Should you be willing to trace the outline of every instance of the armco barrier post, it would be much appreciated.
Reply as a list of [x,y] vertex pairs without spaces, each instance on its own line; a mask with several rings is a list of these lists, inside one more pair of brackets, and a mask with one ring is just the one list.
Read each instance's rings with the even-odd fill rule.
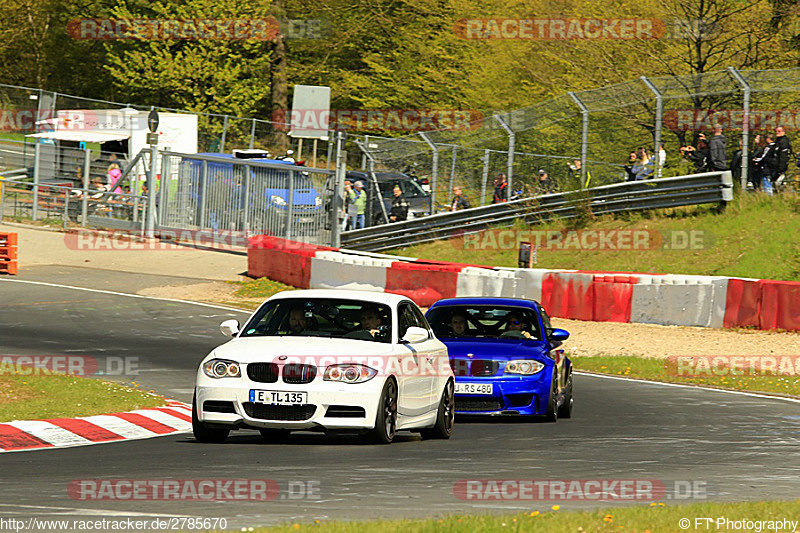
[[12,275],[16,275],[18,271],[17,255],[18,237],[18,233],[0,233],[0,273],[4,273]]

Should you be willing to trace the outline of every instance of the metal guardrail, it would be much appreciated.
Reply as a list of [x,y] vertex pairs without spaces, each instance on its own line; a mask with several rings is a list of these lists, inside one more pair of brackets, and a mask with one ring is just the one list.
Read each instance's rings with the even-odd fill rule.
[[344,232],[341,238],[341,247],[367,251],[380,251],[477,232],[490,227],[509,227],[521,219],[533,224],[553,218],[569,219],[579,216],[588,208],[595,215],[713,203],[727,202],[733,200],[733,184],[731,171],[696,174],[678,177],[620,183],[582,190],[546,195],[448,213],[439,214],[403,222]]

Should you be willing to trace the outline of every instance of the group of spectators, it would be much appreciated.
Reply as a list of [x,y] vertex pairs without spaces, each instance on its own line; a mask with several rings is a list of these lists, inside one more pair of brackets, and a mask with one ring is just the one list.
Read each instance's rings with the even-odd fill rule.
[[[757,190],[763,189],[769,193],[784,182],[792,154],[792,146],[783,126],[777,126],[774,133],[760,134],[755,135],[753,149],[750,153],[748,163],[748,189]],[[741,176],[742,158],[742,142],[740,138],[729,164],[726,158],[727,140],[720,125],[715,125],[713,135],[709,140],[704,133],[699,133],[696,146],[687,145],[679,148],[683,157],[693,163],[696,172],[731,170],[735,179]]]
[[666,151],[663,144],[660,144],[657,156],[651,155],[645,147],[640,147],[635,151],[629,152],[629,157],[624,166],[626,173],[626,181],[637,181],[662,177],[662,170],[666,163]]

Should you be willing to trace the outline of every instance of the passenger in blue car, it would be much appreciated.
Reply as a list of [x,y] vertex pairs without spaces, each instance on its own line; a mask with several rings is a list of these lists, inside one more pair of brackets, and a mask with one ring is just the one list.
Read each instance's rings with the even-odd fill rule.
[[531,339],[532,335],[528,330],[530,329],[517,313],[513,312],[507,314],[505,331],[501,336],[505,337],[522,338]]
[[451,334],[452,337],[459,337],[468,336],[468,327],[466,315],[462,313],[458,312],[453,314],[450,320],[450,324]]

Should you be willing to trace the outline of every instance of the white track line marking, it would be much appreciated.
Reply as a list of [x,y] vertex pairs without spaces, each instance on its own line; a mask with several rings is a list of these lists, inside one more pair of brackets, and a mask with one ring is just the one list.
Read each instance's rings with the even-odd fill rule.
[[75,508],[69,507],[47,506],[16,504],[10,504],[0,503],[0,507],[8,507],[24,509],[59,511],[67,511],[67,514],[95,514],[101,516],[140,516],[163,517],[183,517],[186,515],[179,515],[156,513],[146,513],[127,510],[121,511],[98,509]]
[[575,370],[576,374],[592,377],[596,377],[604,379],[611,379],[634,382],[645,383],[668,387],[672,387],[687,388],[711,392],[732,394],[766,399],[787,401],[793,403],[800,403],[800,399],[743,391],[719,389],[697,385],[684,384],[654,381],[644,379],[632,378],[579,371]]
[[107,290],[95,289],[43,282],[2,278],[0,278],[0,281],[12,283],[22,283],[53,287],[58,288],[63,288],[119,296],[170,302],[195,305],[211,308],[250,314],[252,314],[254,310],[247,310],[207,303],[176,299],[149,296],[111,291]]

